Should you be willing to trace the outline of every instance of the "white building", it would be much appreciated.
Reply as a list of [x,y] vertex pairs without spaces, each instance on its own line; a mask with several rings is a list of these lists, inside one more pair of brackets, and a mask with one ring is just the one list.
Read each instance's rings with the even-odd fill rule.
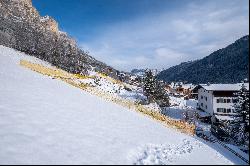
[[[198,90],[198,108],[204,111],[210,115],[211,117],[215,117],[219,120],[229,120],[231,119],[231,115],[235,115],[234,109],[234,105],[235,101],[234,94],[240,90],[242,85],[242,84],[238,83],[240,84],[221,84],[199,85]],[[248,90],[249,90],[249,85],[247,82],[245,85]]]

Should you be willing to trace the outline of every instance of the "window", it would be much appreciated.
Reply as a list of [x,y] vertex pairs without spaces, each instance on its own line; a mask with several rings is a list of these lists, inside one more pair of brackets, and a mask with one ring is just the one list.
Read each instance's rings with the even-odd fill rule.
[[217,98],[217,103],[231,103],[233,101],[231,99],[227,99],[219,98],[218,100]]
[[[217,108],[217,112],[226,113],[228,112],[226,111],[230,111],[225,108]],[[231,109],[230,110],[231,112]]]
[[203,103],[201,103],[202,108],[203,107]]
[[227,113],[231,113],[231,109],[227,109]]
[[203,99],[203,96],[201,96],[201,99]]
[[217,112],[223,112],[223,108],[217,108]]
[[224,103],[224,102],[223,98],[219,98],[218,100],[217,98],[217,103]]
[[207,105],[205,107],[207,110]]
[[205,97],[206,102],[207,101],[207,97]]

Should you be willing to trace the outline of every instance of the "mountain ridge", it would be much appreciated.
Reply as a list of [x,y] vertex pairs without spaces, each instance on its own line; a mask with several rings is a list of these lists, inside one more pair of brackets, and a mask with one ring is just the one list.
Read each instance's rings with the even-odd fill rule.
[[158,79],[163,80],[167,82],[178,81],[193,83],[208,83],[206,82],[215,83],[235,83],[240,82],[246,78],[249,79],[249,71],[248,73],[249,67],[249,35],[247,35],[237,40],[233,43],[224,48],[220,49],[201,59],[189,62],[184,62],[178,65],[169,68],[159,73],[157,76]]

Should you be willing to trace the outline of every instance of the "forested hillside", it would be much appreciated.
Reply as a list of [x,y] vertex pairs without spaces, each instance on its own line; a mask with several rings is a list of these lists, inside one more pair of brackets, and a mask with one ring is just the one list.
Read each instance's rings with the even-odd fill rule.
[[249,78],[249,36],[247,35],[236,41],[232,44],[222,49],[218,50],[214,52],[208,56],[200,60],[189,62],[181,63],[180,65],[174,66],[168,69],[163,71],[158,74],[158,78],[167,82],[176,81],[186,81],[192,83],[208,83],[206,82],[215,83],[236,83],[241,81],[245,79],[245,78]]

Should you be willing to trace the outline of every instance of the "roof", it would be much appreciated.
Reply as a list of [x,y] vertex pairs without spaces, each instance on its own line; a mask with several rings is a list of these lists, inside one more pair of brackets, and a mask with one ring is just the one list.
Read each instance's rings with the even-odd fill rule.
[[187,89],[191,89],[195,88],[195,85],[191,84],[184,84],[183,83],[182,88]]
[[231,121],[235,119],[233,116],[225,116],[219,115],[215,115],[215,116],[218,120],[225,121]]
[[[242,85],[242,83],[238,83],[236,84],[211,84],[209,85],[205,84],[201,84],[200,86],[209,91],[239,91],[241,89]],[[249,90],[249,83],[244,83],[244,86],[245,84],[247,90]]]

